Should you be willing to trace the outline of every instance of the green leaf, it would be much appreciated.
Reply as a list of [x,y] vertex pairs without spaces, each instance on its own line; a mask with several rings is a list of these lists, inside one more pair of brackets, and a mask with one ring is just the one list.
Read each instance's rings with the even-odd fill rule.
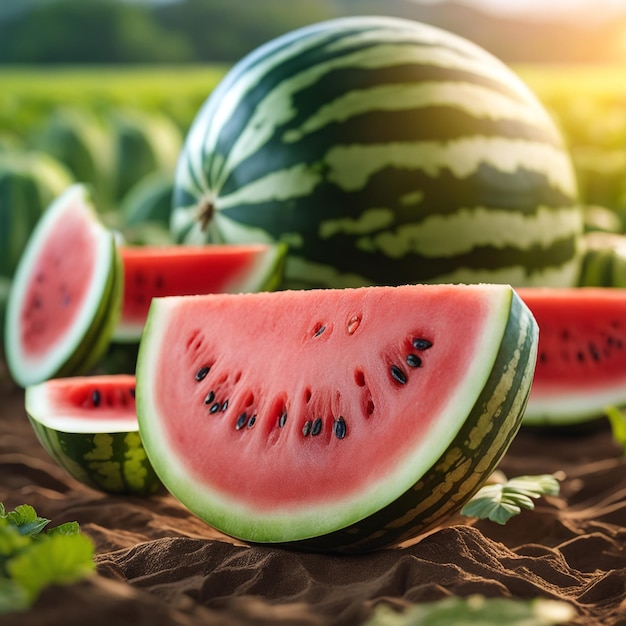
[[4,578],[0,578],[0,615],[11,612],[27,610],[30,603],[26,591],[20,586],[13,581]]
[[558,480],[555,475],[540,475],[538,476],[521,476],[502,483],[490,484],[482,487],[462,509],[461,514],[470,517],[475,517],[479,519],[487,519],[502,525],[517,514],[521,513],[521,509],[534,510],[534,500],[544,495],[558,495],[560,488]]
[[6,515],[6,519],[15,526],[22,535],[36,536],[43,530],[50,520],[44,518],[38,517],[33,507],[29,505],[20,505]]
[[50,584],[67,584],[78,581],[95,570],[94,545],[89,538],[81,534],[76,535],[56,534],[41,539],[7,563],[7,570],[11,578],[26,591],[29,600],[34,601],[41,590]]
[[51,584],[69,584],[81,579],[95,570],[94,546],[90,539],[80,533],[79,525],[75,522],[68,522],[43,532],[50,520],[38,516],[32,506],[20,505],[7,514],[5,508],[0,502],[0,614],[15,611],[27,609],[35,600],[42,589]]
[[80,528],[78,522],[67,522],[54,527],[49,529],[46,534],[49,536],[60,534],[67,535],[75,535],[80,533]]
[[612,406],[607,406],[604,410],[610,424],[614,441],[621,446],[626,455],[626,415],[618,407]]
[[0,564],[4,558],[12,557],[23,549],[29,546],[32,540],[29,537],[21,535],[18,529],[14,526],[8,523],[7,519],[0,519]]
[[477,595],[466,598],[451,597],[435,602],[417,604],[400,613],[385,605],[379,605],[365,626],[499,626],[555,626],[572,620],[576,614],[574,608],[565,602],[542,599],[526,600],[518,600],[499,598],[490,599]]

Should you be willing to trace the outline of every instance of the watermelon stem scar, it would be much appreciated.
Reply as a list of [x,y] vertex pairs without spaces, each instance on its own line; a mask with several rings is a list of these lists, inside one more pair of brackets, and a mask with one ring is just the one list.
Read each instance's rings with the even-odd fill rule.
[[206,193],[200,197],[197,207],[197,212],[196,216],[202,231],[206,231],[208,226],[212,219],[215,211],[215,203],[213,194]]

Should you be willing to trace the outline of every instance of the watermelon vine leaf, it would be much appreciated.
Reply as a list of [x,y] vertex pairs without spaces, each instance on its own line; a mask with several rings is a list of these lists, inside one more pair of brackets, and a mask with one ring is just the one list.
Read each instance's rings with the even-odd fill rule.
[[499,483],[488,484],[481,488],[463,508],[461,514],[470,517],[489,520],[503,525],[511,518],[521,513],[522,509],[534,510],[534,500],[544,495],[558,496],[560,489],[558,478],[554,475],[540,475],[536,476],[521,476]]
[[34,602],[45,587],[52,584],[67,584],[78,581],[95,570],[94,547],[90,539],[80,533],[79,525],[75,522],[69,522],[44,531],[50,520],[38,516],[32,506],[22,505],[7,513],[3,504],[0,502],[0,614],[28,609]]

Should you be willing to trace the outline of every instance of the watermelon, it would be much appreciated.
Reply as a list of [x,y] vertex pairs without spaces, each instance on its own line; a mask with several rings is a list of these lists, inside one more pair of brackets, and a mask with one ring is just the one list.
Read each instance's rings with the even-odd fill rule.
[[561,134],[542,105],[514,73],[482,48],[448,32],[410,20],[370,16],[335,19],[293,31],[261,46],[237,63],[209,96],[192,123],[177,165],[171,226],[176,242],[286,242],[289,246],[284,287],[353,287],[361,285],[446,282],[499,282],[515,285],[572,286],[577,281],[583,221],[574,170]]
[[583,255],[579,279],[579,286],[586,287],[613,287],[622,288],[626,287],[626,234],[594,231],[585,233],[583,241]]
[[122,269],[113,234],[100,224],[86,186],[75,183],[57,197],[36,225],[18,265],[9,296],[5,320],[5,348],[8,367],[15,381],[25,387],[48,379],[82,372],[91,367],[106,350],[119,316],[122,287]]
[[89,111],[86,107],[72,106],[62,106],[53,111],[37,131],[32,140],[33,145],[65,164],[72,173],[76,180],[90,185],[98,201],[96,205],[98,208],[106,206],[111,202],[112,185],[113,143],[111,135],[102,120],[94,113]]
[[169,229],[174,182],[174,173],[169,171],[151,171],[134,184],[124,197],[120,208],[123,217],[123,221],[126,226],[139,226],[146,223],[155,223]]
[[141,437],[153,467],[169,491],[206,523],[242,540],[324,552],[361,552],[397,544],[439,524],[461,508],[491,474],[520,426],[533,375],[537,345],[537,326],[528,309],[508,285],[415,285],[395,287],[279,291],[266,293],[154,298],[140,346],[137,369],[137,410]]
[[53,379],[28,387],[25,393],[25,408],[31,424],[39,440],[48,453],[74,478],[89,486],[106,492],[148,494],[156,492],[161,486],[148,460],[139,435],[135,406],[135,377],[131,375],[113,375],[109,376],[88,376]]
[[182,145],[182,138],[180,130],[172,120],[164,114],[136,110],[132,108],[121,108],[114,111],[111,116],[111,126],[114,140],[114,184],[116,197],[121,200],[137,182],[152,171],[158,170],[173,171]]
[[0,154],[0,275],[11,279],[32,231],[47,206],[73,182],[72,175],[60,162],[46,154],[34,151],[26,152],[16,152],[9,151]]
[[521,297],[534,314],[540,329],[538,357],[533,385],[524,418],[524,425],[564,426],[587,421],[602,416],[607,405],[626,405],[626,291],[621,289],[588,287],[567,289],[523,288],[518,290]]
[[124,269],[124,292],[121,315],[114,336],[115,341],[138,341],[142,333],[152,298],[157,296],[190,295],[210,293],[233,293],[276,289],[281,280],[286,247],[281,245],[250,244],[246,245],[217,245],[193,247],[187,246],[119,246]]

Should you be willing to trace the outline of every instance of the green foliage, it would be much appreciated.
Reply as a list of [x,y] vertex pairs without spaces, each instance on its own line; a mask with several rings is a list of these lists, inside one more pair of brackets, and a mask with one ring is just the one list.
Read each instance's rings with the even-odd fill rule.
[[90,539],[80,533],[80,528],[76,522],[70,522],[45,530],[50,520],[38,516],[34,508],[28,505],[21,505],[7,513],[0,502],[0,614],[16,611],[25,610],[30,607],[44,588],[53,584],[68,584],[78,581],[95,570],[94,547]]
[[385,605],[378,606],[371,618],[366,622],[366,626],[488,626],[553,626],[566,623],[575,617],[575,609],[565,602],[541,599],[527,600],[518,600],[499,598],[487,598],[477,595],[466,598],[451,597],[436,602],[416,604],[403,612],[397,612]]
[[522,509],[535,509],[533,500],[544,495],[558,495],[560,489],[558,479],[553,475],[540,475],[538,476],[522,476],[514,478],[502,483],[489,484],[481,488],[478,492],[464,507],[461,512],[464,516],[488,519],[499,524],[504,524],[512,517],[521,513]]
[[625,456],[626,454],[626,414],[616,406],[607,406],[605,409],[605,413],[609,421],[611,427],[613,440],[623,449]]

